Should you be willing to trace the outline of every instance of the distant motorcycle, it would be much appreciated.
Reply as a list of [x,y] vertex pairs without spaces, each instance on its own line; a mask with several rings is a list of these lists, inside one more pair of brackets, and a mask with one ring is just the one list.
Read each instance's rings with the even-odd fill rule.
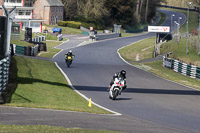
[[70,56],[67,56],[65,59],[68,69],[72,63],[72,58],[74,57]]
[[110,87],[109,94],[109,98],[113,100],[115,100],[117,96],[121,94],[122,88],[124,87],[125,83],[125,81],[121,78],[115,78],[114,84]]

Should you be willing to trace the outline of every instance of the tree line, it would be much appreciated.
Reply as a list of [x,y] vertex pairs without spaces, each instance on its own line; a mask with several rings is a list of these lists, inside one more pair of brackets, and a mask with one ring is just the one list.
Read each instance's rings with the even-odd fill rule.
[[156,10],[155,4],[160,4],[158,3],[162,2],[166,0],[60,0],[63,2],[65,11],[64,14],[64,19],[67,20],[77,20],[87,22],[91,22],[101,24],[108,26],[110,26],[114,24],[127,25],[131,26],[136,25],[139,23],[145,23],[150,22],[152,17],[155,16]]

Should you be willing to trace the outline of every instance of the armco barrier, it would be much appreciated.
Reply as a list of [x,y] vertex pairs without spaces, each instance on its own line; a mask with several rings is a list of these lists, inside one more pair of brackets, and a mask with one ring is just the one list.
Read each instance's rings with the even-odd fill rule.
[[10,61],[10,57],[7,57],[1,60],[0,61],[0,103],[1,103],[5,102],[3,100],[3,96],[2,98],[3,91],[5,91],[8,81],[9,75],[9,71]]
[[191,78],[195,78],[200,79],[200,67],[192,65],[189,65],[185,63],[180,62],[180,61],[169,58],[166,58],[164,55],[163,57],[163,66],[164,66],[173,70],[176,72],[180,73],[184,75],[190,76]]
[[121,34],[119,33],[113,33],[111,34],[102,34],[98,35],[98,33],[95,38],[97,39],[95,40],[101,40],[108,39],[112,38],[121,37]]

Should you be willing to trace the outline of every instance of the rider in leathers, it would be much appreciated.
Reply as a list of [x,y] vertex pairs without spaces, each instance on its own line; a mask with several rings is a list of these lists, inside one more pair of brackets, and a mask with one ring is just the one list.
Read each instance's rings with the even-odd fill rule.
[[114,84],[115,78],[120,78],[121,77],[124,81],[124,88],[123,86],[122,91],[127,88],[126,81],[126,71],[125,70],[121,70],[120,72],[115,73],[115,75],[114,75],[112,80],[111,80],[109,89],[107,90],[110,90],[111,86]]
[[69,50],[69,52],[65,54],[66,59],[69,55],[70,57],[71,55],[72,59],[76,56],[72,54],[72,50]]

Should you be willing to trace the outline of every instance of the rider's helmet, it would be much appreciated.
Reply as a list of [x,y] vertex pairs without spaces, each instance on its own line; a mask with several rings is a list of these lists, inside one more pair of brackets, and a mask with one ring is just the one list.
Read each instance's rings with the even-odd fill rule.
[[69,53],[72,53],[72,50],[69,50]]
[[127,77],[126,76],[126,71],[125,70],[121,70],[120,72],[120,76],[123,78]]

